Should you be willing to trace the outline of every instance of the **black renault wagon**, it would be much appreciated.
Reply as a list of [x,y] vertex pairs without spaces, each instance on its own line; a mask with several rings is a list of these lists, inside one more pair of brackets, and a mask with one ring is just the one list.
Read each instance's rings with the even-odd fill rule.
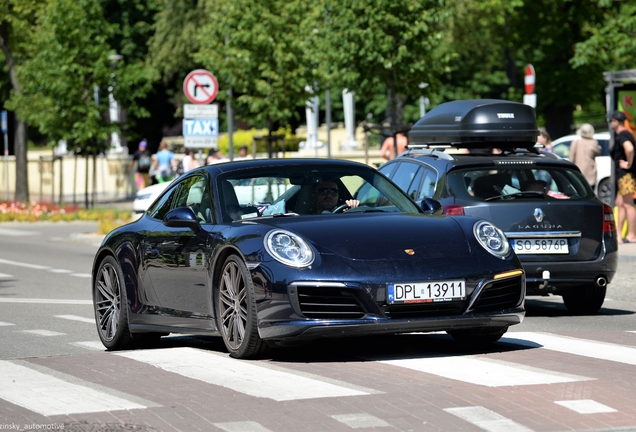
[[526,270],[527,295],[562,295],[565,306],[574,314],[597,313],[604,301],[607,284],[611,282],[617,269],[618,255],[617,233],[612,208],[599,201],[576,165],[536,146],[538,130],[533,109],[527,105],[503,100],[467,100],[446,103],[434,108],[414,125],[409,135],[410,143],[406,152],[380,167],[379,171],[388,177],[417,202],[429,197],[439,202],[444,214],[473,216],[489,220],[503,230]]

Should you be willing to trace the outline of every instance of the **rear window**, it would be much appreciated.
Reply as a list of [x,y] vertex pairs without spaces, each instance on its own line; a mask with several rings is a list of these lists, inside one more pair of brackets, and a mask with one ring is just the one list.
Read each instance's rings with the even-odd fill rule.
[[523,199],[569,200],[586,199],[593,193],[589,186],[580,173],[571,169],[560,167],[506,168],[502,167],[498,169],[466,169],[456,170],[448,173],[448,190],[451,196],[461,199],[484,201]]

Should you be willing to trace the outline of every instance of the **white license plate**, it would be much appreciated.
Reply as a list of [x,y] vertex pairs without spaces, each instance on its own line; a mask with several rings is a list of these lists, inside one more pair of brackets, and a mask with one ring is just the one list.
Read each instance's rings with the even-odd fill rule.
[[389,304],[418,303],[426,303],[442,301],[456,301],[465,299],[465,280],[455,280],[453,281],[441,281],[417,283],[392,283],[388,285],[387,299]]
[[568,242],[567,239],[551,238],[546,239],[511,239],[511,244],[516,254],[569,254]]

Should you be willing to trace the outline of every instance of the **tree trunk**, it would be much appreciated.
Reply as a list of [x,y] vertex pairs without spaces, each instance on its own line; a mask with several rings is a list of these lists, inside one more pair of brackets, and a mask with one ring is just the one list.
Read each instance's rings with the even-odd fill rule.
[[[29,200],[28,187],[27,162],[27,125],[16,117],[15,123],[16,127],[14,138],[14,151],[16,158],[16,188],[14,196],[14,200],[24,202]],[[6,21],[0,24],[0,47],[5,57],[8,70],[13,91],[19,94],[21,90],[17,79],[15,63],[8,39],[8,26]]]
[[23,122],[16,118],[16,126],[14,138],[14,148],[16,160],[16,186],[14,200],[22,202],[29,202],[28,177],[27,148],[26,144],[27,140],[27,125]]

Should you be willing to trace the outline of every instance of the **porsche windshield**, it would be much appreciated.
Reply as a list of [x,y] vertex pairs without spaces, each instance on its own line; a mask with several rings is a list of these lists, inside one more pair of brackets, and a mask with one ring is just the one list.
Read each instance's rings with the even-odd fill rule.
[[344,171],[335,170],[331,167],[297,167],[274,170],[245,170],[227,173],[217,178],[217,186],[222,204],[231,220],[246,219],[254,217],[287,214],[303,215],[318,214],[331,214],[355,212],[419,212],[418,208],[407,196],[374,170],[361,169]]

